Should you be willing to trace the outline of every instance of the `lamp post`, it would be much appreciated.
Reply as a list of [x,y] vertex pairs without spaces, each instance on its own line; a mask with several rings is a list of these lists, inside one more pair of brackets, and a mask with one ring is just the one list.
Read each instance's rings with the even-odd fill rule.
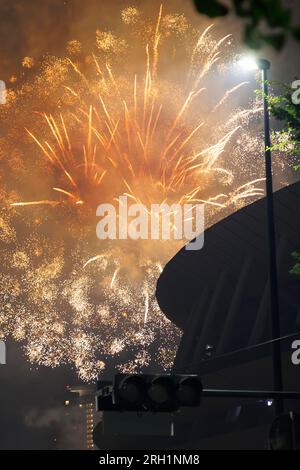
[[[244,58],[240,60],[240,64],[243,68],[252,69],[256,68],[261,71],[263,98],[264,120],[264,141],[266,188],[267,212],[268,235],[269,249],[269,272],[270,294],[271,324],[272,328],[271,332],[272,336],[272,341],[280,337],[280,323],[278,289],[277,264],[274,212],[273,186],[272,177],[271,145],[270,132],[270,120],[268,102],[269,91],[268,88],[268,71],[271,65],[269,61],[265,59]],[[273,341],[272,346],[273,380],[274,390],[279,392],[283,390],[282,370],[280,341]],[[275,415],[283,413],[283,403],[282,398],[275,399]]]

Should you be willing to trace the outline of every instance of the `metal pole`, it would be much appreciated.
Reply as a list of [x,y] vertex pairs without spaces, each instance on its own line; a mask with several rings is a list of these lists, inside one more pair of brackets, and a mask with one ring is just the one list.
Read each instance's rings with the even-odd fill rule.
[[[274,211],[272,172],[270,128],[270,124],[268,102],[269,93],[267,80],[269,76],[267,72],[270,68],[270,62],[264,59],[258,60],[258,66],[262,73],[262,84],[264,111],[264,126],[265,148],[265,161],[266,183],[267,212],[269,251],[269,267],[270,289],[271,322],[272,328],[272,339],[280,338],[280,319],[279,312],[278,289],[277,267],[276,254],[276,239],[275,234]],[[282,391],[283,387],[282,374],[281,351],[280,342],[275,340],[272,345],[273,379],[275,391]],[[275,401],[275,411],[276,415],[280,414],[284,411],[282,398],[279,394]]]
[[237,398],[244,398],[265,399],[269,399],[274,398],[276,405],[276,400],[285,398],[288,399],[296,399],[300,400],[300,392],[286,391],[277,391],[271,390],[273,391],[259,390],[229,390],[207,389],[203,389],[201,393],[202,397]]

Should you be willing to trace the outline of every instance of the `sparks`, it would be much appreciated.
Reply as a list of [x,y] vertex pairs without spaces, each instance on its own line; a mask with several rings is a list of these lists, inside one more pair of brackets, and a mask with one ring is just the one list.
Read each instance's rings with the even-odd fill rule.
[[[4,299],[0,325],[0,334],[22,342],[28,361],[53,367],[67,363],[76,370],[81,379],[91,381],[112,364],[119,370],[136,372],[151,364],[169,371],[181,333],[161,314],[154,296],[157,279],[165,263],[182,245],[183,241],[101,241],[97,240],[95,232],[96,209],[102,202],[116,205],[120,195],[125,195],[134,203],[143,204],[149,212],[152,204],[205,204],[206,226],[249,202],[263,196],[263,177],[253,156],[260,153],[260,144],[248,124],[262,111],[255,102],[249,109],[235,109],[232,98],[247,86],[246,82],[232,85],[228,90],[223,88],[227,80],[220,80],[220,90],[211,89],[210,78],[226,69],[231,53],[227,54],[228,35],[219,38],[216,27],[199,28],[198,38],[183,14],[168,14],[161,5],[153,17],[148,18],[137,8],[129,7],[121,11],[124,35],[120,37],[112,31],[97,30],[94,47],[89,51],[77,40],[68,41],[66,57],[46,57],[39,72],[36,65],[26,79],[27,66],[23,69],[22,86],[8,95],[8,105],[0,106],[1,125],[5,131],[1,144],[1,162],[5,163],[1,181],[10,180],[1,193],[0,242],[6,244],[0,258],[5,272],[0,281],[0,289]],[[21,221],[25,230],[19,230]]]

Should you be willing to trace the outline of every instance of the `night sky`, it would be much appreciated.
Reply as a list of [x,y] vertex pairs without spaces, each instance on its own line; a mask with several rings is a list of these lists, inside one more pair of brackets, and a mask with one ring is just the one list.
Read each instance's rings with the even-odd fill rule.
[[[37,60],[46,53],[59,54],[64,43],[74,38],[87,42],[92,40],[94,32],[99,25],[105,25],[109,28],[114,26],[114,12],[129,4],[145,5],[145,9],[158,8],[160,1],[155,0],[132,2],[117,0],[107,2],[99,0],[0,0],[0,79],[7,81],[12,74],[18,74],[21,68],[20,63],[24,56],[33,56]],[[0,414],[1,418],[0,435],[0,449],[48,449],[60,447],[60,435],[65,431],[61,426],[61,417],[64,412],[63,402],[66,396],[66,386],[78,382],[75,374],[68,366],[55,369],[32,366],[25,360],[20,344],[7,340],[7,364],[0,366]],[[280,54],[270,50],[263,52],[273,63],[271,74],[273,78],[290,82],[300,74],[300,62],[299,45],[291,41]],[[208,25],[210,21],[197,15],[190,0],[176,1],[169,0],[164,2],[165,7],[171,11],[183,11],[193,24]],[[240,38],[240,25],[233,17],[216,21],[224,32],[231,32]]]

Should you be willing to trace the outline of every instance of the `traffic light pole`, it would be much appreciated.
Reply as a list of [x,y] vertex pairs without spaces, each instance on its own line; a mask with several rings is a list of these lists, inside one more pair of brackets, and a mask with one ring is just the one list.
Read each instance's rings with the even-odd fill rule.
[[266,399],[280,399],[278,400],[287,399],[300,399],[300,392],[284,391],[277,391],[271,390],[273,391],[259,390],[230,390],[208,389],[202,389],[202,397],[217,397],[221,398],[225,397],[232,398],[243,398]]

